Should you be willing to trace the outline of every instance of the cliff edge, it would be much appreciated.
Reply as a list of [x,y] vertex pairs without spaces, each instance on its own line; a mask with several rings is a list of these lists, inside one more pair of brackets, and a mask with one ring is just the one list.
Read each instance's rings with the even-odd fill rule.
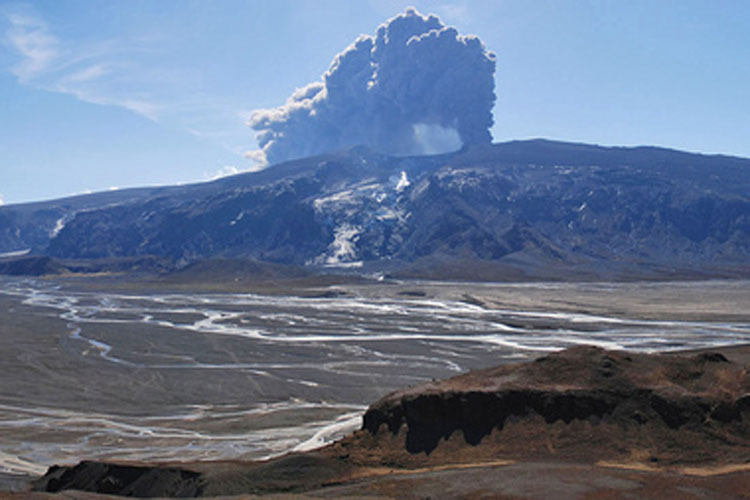
[[123,465],[83,462],[73,467],[53,467],[33,485],[37,492],[56,492],[73,489],[111,495],[146,496],[205,496],[292,493],[315,496],[344,497],[373,494],[398,498],[428,496],[455,497],[480,494],[543,499],[552,487],[564,497],[619,498],[623,495],[668,498],[689,486],[698,498],[742,498],[750,489],[750,347],[682,354],[640,354],[582,346],[544,356],[528,363],[500,366],[397,391],[374,403],[365,413],[361,430],[322,449],[285,456],[265,462],[224,462],[181,464],[133,464]]

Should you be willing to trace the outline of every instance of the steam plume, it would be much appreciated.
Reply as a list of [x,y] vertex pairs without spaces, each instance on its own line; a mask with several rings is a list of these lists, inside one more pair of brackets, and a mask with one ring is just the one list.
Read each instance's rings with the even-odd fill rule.
[[462,144],[491,142],[489,130],[493,122],[491,111],[495,101],[494,84],[495,57],[476,36],[461,36],[454,28],[445,26],[436,15],[425,16],[411,8],[379,26],[375,36],[362,35],[346,50],[337,55],[321,81],[312,83],[294,92],[285,105],[273,109],[255,110],[248,124],[255,130],[260,150],[249,155],[272,163],[362,144],[382,152],[396,155],[436,153],[459,149]]

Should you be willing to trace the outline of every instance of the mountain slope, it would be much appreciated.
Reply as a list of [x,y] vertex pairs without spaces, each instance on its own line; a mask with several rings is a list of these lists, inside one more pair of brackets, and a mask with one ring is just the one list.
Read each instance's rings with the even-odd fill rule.
[[[601,276],[613,269],[675,269],[709,275],[730,275],[750,272],[750,159],[700,155],[657,148],[611,148],[538,140],[471,148],[447,155],[397,158],[380,155],[362,148],[289,162],[257,173],[243,174],[203,184],[147,192],[117,203],[68,213],[63,227],[50,231],[47,243],[39,236],[33,245],[49,255],[66,259],[148,255],[167,256],[179,266],[208,257],[248,258],[286,264],[396,270],[419,274],[437,266],[489,268],[507,262],[522,267],[582,269]],[[2,235],[12,232],[0,222]],[[12,246],[4,237],[2,249]]]
[[55,200],[0,206],[0,254],[9,253],[21,253],[31,251],[42,252],[49,242],[75,215],[88,211],[126,203],[133,203],[173,189],[169,187],[162,188],[138,188],[79,195]]

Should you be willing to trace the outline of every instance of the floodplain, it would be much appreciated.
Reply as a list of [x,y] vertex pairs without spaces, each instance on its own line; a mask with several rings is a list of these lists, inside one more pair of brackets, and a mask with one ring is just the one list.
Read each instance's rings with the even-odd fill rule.
[[365,407],[390,391],[476,369],[532,359],[547,352],[583,344],[645,352],[677,351],[750,344],[750,281],[688,281],[640,283],[545,283],[501,284],[387,280],[267,286],[224,292],[212,288],[197,292],[151,283],[110,283],[102,278],[67,280],[1,278],[0,289],[0,362],[4,368],[0,388],[0,473],[6,476],[39,476],[52,464],[72,464],[81,460],[156,461],[253,460],[321,446],[360,427]]

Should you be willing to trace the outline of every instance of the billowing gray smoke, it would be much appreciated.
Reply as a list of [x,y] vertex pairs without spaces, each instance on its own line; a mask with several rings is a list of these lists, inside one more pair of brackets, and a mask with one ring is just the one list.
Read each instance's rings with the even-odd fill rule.
[[249,124],[254,129],[261,151],[250,155],[273,163],[363,144],[385,153],[400,155],[440,153],[459,149],[462,144],[491,142],[489,130],[493,122],[491,111],[495,101],[494,86],[495,55],[487,50],[477,37],[459,35],[455,28],[447,27],[434,15],[424,16],[412,8],[379,26],[375,37],[362,35],[349,47],[337,56],[321,82],[312,83],[296,91],[282,107],[254,111]]

